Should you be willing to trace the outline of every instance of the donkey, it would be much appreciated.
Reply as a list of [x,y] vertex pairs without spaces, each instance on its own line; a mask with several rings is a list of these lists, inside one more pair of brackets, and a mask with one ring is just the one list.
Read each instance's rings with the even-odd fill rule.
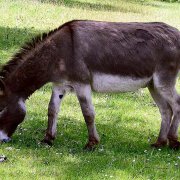
[[165,146],[168,142],[171,148],[178,149],[180,146],[178,139],[178,129],[180,118],[180,97],[177,93],[175,87],[177,76],[180,66],[180,31],[164,23],[124,23],[106,22],[75,20],[64,24],[51,32],[38,37],[31,42],[26,44],[12,59],[21,59],[22,61],[8,77],[0,80],[0,101],[2,111],[0,113],[0,140],[8,140],[25,117],[26,111],[25,102],[28,97],[38,89],[48,82],[52,82],[55,84],[50,102],[48,127],[44,141],[51,142],[55,137],[57,116],[60,103],[67,90],[74,90],[78,98],[87,127],[88,131],[88,141],[85,148],[91,149],[99,142],[99,138],[94,121],[95,115],[94,109],[91,98],[91,91],[102,92],[121,92],[134,91],[140,88],[148,88],[161,113],[162,121],[159,135],[157,140],[152,146],[159,147]]

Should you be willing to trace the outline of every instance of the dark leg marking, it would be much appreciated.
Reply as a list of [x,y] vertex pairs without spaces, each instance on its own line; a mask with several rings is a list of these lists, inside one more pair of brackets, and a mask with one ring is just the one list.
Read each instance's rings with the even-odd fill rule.
[[63,97],[63,95],[59,95],[59,98],[62,99]]

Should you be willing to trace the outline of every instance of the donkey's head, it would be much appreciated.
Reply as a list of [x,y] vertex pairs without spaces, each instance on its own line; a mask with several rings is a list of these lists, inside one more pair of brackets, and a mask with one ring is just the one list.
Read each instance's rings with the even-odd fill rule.
[[[7,98],[5,85],[2,79],[0,79],[0,120],[1,118],[7,109],[6,110],[7,106]],[[2,119],[0,122],[0,129],[1,127],[0,132],[0,143],[1,141],[4,142],[8,142],[10,139],[7,134],[4,130],[3,125],[4,127],[4,122]]]
[[18,96],[9,95],[9,94],[7,90],[9,89],[7,88],[2,80],[0,80],[0,142],[7,142],[9,141],[12,134],[13,134],[17,127],[24,119],[26,112],[25,104],[23,99],[18,97]]

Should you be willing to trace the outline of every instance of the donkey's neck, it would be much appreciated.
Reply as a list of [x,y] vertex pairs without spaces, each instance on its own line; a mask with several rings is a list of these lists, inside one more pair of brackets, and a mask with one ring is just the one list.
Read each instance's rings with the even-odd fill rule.
[[24,62],[12,73],[10,75],[5,81],[5,84],[12,94],[16,94],[26,99],[29,96],[35,91],[51,80],[51,76],[52,68],[56,59],[56,51],[52,45],[51,43],[46,43],[43,45],[38,49],[33,52],[29,52],[30,54]]
[[24,95],[25,97],[31,95],[34,91],[42,86],[49,81],[49,76],[48,72],[50,72],[50,69],[53,65],[53,60],[54,62],[57,58],[57,53],[55,53],[55,49],[54,43],[56,42],[52,41],[52,39],[57,33],[60,37],[61,32],[60,32],[62,28],[66,26],[67,23],[47,33],[43,33],[42,35],[39,35],[32,39],[32,41],[28,42],[13,56],[11,60],[4,65],[1,69],[0,74],[0,76],[6,84],[10,90],[9,92],[16,93],[20,93]]

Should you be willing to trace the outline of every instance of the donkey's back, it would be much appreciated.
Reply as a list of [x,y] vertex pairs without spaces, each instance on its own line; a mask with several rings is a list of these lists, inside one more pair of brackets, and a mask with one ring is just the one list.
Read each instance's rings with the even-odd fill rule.
[[[64,51],[64,55],[60,62],[66,70],[68,80],[73,81],[78,81],[86,83],[90,83],[93,90],[101,92],[119,92],[132,91],[142,87],[146,87],[152,79],[155,72],[165,68],[167,69],[175,69],[179,67],[180,32],[176,29],[163,23],[120,23],[108,22],[86,21],[73,21],[68,23],[64,27],[64,31],[66,35],[64,37],[64,42],[67,42],[65,47],[68,47],[68,51]],[[58,32],[56,36],[59,36]]]

